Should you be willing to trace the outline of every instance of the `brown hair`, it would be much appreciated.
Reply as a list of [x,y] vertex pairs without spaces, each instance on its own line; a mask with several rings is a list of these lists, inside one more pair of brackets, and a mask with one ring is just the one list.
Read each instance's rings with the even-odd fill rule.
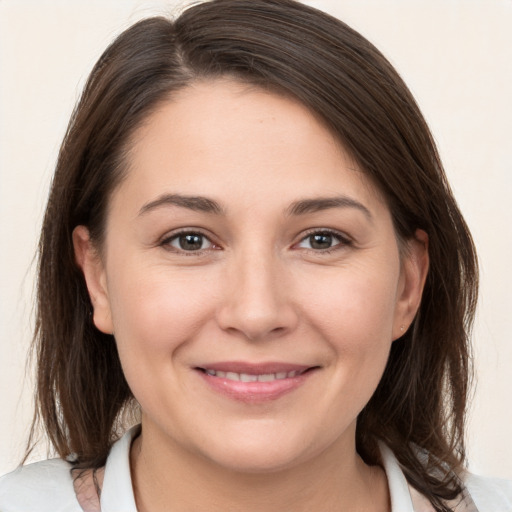
[[37,357],[37,408],[32,433],[40,420],[53,446],[62,458],[74,454],[78,468],[103,466],[110,448],[123,426],[122,413],[133,408],[133,397],[124,377],[113,337],[99,332],[92,323],[92,309],[83,276],[75,263],[71,233],[77,225],[86,225],[100,247],[109,198],[123,176],[132,133],[160,103],[195,80],[228,76],[296,98],[323,120],[386,197],[399,238],[407,240],[420,228],[429,235],[430,267],[419,311],[411,328],[393,344],[387,366],[376,392],[357,419],[357,450],[368,464],[379,464],[378,440],[382,440],[393,450],[409,482],[429,499],[438,511],[450,510],[444,502],[462,492],[457,475],[465,463],[464,421],[471,370],[468,338],[477,296],[477,263],[472,239],[451,193],[432,136],[410,92],[391,65],[365,38],[337,19],[292,0],[215,0],[190,7],[174,21],[159,17],[142,20],[121,34],[102,55],[90,76],[81,99],[74,112],[59,155],[40,240],[37,325],[34,344]]

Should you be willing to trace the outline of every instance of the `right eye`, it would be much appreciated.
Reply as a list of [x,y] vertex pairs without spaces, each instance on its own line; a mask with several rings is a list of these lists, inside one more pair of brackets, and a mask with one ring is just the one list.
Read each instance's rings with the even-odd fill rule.
[[177,251],[192,252],[196,252],[213,248],[214,244],[204,235],[201,233],[189,231],[191,232],[182,232],[165,239],[161,244],[165,246],[170,246]]

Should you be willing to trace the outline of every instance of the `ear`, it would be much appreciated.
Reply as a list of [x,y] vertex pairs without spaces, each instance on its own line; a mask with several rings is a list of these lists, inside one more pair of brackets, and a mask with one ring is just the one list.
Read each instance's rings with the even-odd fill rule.
[[113,334],[113,327],[106,278],[106,274],[102,260],[90,238],[89,230],[84,226],[80,225],[75,228],[72,235],[76,262],[81,269],[84,275],[89,295],[93,308],[93,320],[96,327],[101,331],[107,334]]
[[427,233],[422,230],[416,230],[414,238],[407,241],[407,247],[405,248],[401,263],[401,273],[398,291],[393,328],[393,341],[405,334],[412,322],[419,308],[425,283],[429,268],[428,237]]

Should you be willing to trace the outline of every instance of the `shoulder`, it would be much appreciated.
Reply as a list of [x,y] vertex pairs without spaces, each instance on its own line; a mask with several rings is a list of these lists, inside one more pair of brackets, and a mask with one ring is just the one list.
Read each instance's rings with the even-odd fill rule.
[[469,473],[464,476],[463,480],[469,494],[477,507],[479,512],[512,512],[512,481],[501,479],[477,476]]
[[5,512],[23,512],[27,511],[42,512],[77,512],[81,511],[75,496],[70,470],[70,464],[61,459],[51,459],[20,467],[0,478],[0,511]]

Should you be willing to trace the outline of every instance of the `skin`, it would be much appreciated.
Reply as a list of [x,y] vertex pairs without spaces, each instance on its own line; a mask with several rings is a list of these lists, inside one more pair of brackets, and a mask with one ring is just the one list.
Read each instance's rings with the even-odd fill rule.
[[[418,308],[428,267],[427,236],[419,230],[400,252],[389,209],[382,197],[324,125],[299,102],[226,79],[189,85],[150,116],[134,135],[127,176],[111,196],[104,246],[98,252],[83,225],[73,231],[77,259],[84,272],[94,309],[94,324],[103,332],[114,333],[126,378],[142,409],[142,434],[132,445],[131,464],[138,510],[193,510],[224,511],[341,510],[388,511],[389,497],[384,471],[364,465],[355,450],[355,418],[373,394],[383,372],[392,342],[410,325]],[[234,399],[211,388],[198,368],[221,361],[284,362],[314,368],[297,388],[277,398],[253,402]],[[204,196],[216,202],[223,213],[199,211],[161,199],[163,195]],[[292,214],[292,205],[304,199],[344,198],[340,205]],[[201,250],[184,250],[176,233],[180,230],[198,234]],[[315,245],[312,233],[320,234],[322,243]]]

